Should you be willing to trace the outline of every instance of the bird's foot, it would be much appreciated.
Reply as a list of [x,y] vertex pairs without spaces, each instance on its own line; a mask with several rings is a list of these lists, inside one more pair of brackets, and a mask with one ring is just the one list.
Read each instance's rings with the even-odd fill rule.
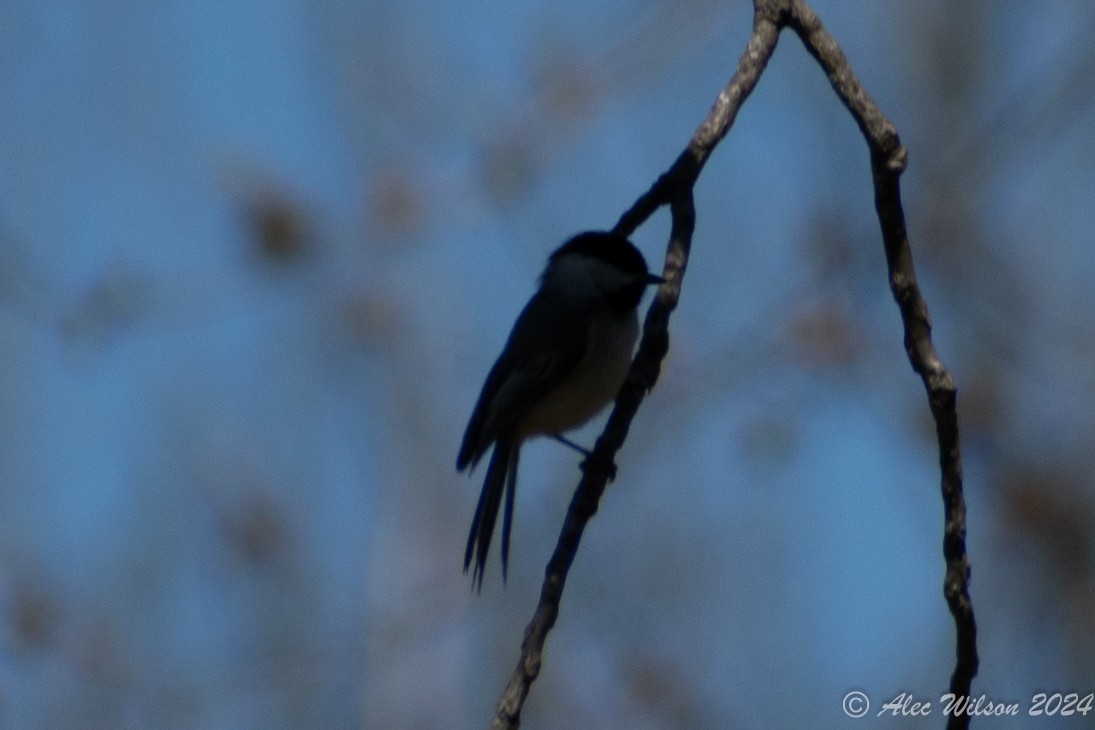
[[[608,481],[610,482],[614,481],[617,475],[617,465],[613,462],[609,462],[608,467]],[[587,472],[592,465],[590,462],[591,458],[591,455],[584,459],[579,465],[583,472]]]
[[[592,452],[580,446],[559,434],[552,434],[552,438],[577,451],[585,457],[580,463],[580,467],[584,473],[587,471],[592,457]],[[608,473],[608,481],[614,481],[617,474],[617,468],[615,463],[610,463]]]

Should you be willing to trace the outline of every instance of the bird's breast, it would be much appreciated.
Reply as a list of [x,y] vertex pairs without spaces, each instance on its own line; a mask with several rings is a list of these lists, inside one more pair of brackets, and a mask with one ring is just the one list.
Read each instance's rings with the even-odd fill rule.
[[586,351],[572,372],[555,388],[544,396],[521,422],[520,429],[526,436],[561,433],[580,426],[592,418],[616,397],[629,369],[638,333],[637,312],[632,311],[623,317],[608,313],[593,320],[589,328]]

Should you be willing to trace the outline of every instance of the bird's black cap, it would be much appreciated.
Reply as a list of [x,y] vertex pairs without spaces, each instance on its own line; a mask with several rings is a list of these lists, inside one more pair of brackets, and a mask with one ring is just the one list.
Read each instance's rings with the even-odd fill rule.
[[648,267],[641,253],[628,239],[615,233],[600,231],[591,231],[578,234],[570,239],[551,254],[549,261],[554,263],[561,257],[572,254],[578,254],[600,259],[618,268],[622,271],[644,278],[648,276]]

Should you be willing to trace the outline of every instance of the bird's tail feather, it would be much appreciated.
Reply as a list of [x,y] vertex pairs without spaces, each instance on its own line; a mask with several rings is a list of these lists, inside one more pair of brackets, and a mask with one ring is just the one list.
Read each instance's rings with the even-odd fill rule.
[[465,573],[471,565],[473,553],[475,557],[472,580],[476,588],[481,588],[486,561],[504,491],[506,495],[506,505],[503,517],[502,554],[503,580],[506,575],[510,534],[519,450],[519,440],[511,437],[503,437],[496,442],[488,467],[480,497],[472,523],[465,552],[464,567]]
[[514,505],[516,481],[519,458],[519,445],[512,448],[506,480],[506,488],[505,509],[503,515],[501,555],[503,582],[504,584],[507,577],[508,559],[513,510]]

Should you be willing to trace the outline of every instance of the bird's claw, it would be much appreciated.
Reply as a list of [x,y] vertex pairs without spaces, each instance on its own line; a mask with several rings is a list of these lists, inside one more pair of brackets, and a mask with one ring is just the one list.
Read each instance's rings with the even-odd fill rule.
[[[608,481],[613,482],[617,475],[617,465],[613,462],[609,462],[608,467]],[[580,467],[586,474],[592,465],[590,462],[591,456],[590,456],[580,462]]]

